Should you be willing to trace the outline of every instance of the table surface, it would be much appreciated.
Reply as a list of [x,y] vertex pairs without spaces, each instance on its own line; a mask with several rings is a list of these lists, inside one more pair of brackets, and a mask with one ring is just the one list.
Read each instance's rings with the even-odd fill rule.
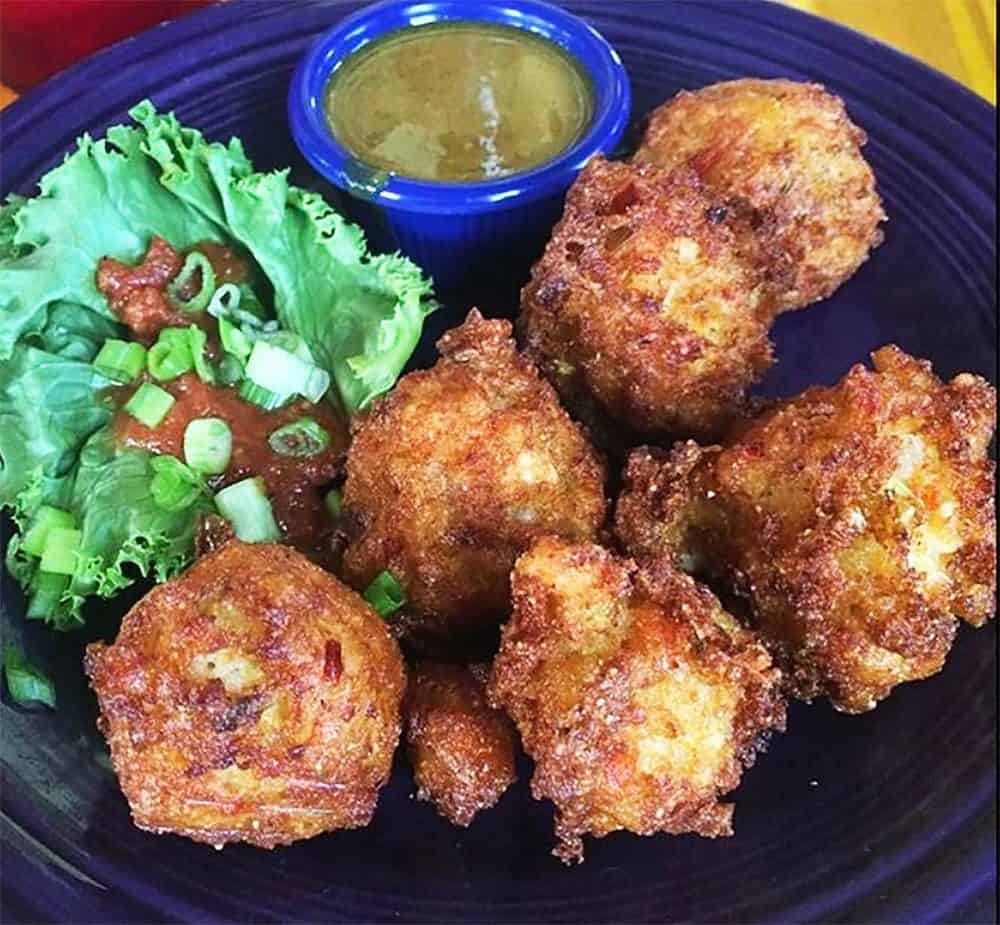
[[[893,46],[948,74],[994,104],[996,100],[996,5],[994,0],[783,0],[791,5],[848,26]],[[17,94],[0,83],[0,110],[17,98]]]

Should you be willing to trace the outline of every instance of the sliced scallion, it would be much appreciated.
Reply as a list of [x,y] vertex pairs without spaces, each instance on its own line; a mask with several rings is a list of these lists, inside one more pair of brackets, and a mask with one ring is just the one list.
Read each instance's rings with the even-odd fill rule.
[[237,537],[244,542],[278,542],[281,538],[281,533],[274,517],[270,501],[267,496],[262,478],[254,477],[237,482],[223,489],[215,495],[215,502],[219,511],[230,523]]
[[406,595],[401,584],[390,571],[385,570],[379,573],[372,581],[363,593],[364,599],[384,618],[399,610],[406,602]]
[[107,378],[120,383],[129,383],[135,380],[143,370],[146,358],[146,348],[138,343],[114,339],[107,339],[92,362],[95,369]]
[[32,664],[13,646],[8,645],[4,652],[4,674],[11,699],[18,705],[41,704],[53,709],[56,705],[56,700],[54,684],[42,671]]
[[59,527],[54,527],[49,530],[44,546],[39,567],[43,571],[63,575],[73,575],[76,571],[79,551],[82,544],[82,531],[71,528]]
[[[167,293],[171,300],[183,311],[189,313],[198,313],[204,311],[209,304],[215,289],[215,273],[209,260],[205,255],[197,251],[193,251],[187,255],[180,271],[168,286]],[[199,288],[192,298],[184,299],[183,294],[193,280],[198,273]]]
[[291,331],[280,330],[269,333],[265,332],[260,334],[258,339],[292,353],[302,361],[311,365],[316,365],[312,354],[304,339],[299,335]]
[[342,507],[342,492],[335,488],[327,492],[324,499],[326,507],[330,514],[335,518],[339,517]]
[[50,530],[55,527],[71,528],[75,525],[73,515],[64,510],[43,504],[35,514],[21,542],[21,548],[30,555],[41,557]]
[[171,327],[162,330],[156,342],[147,354],[147,369],[154,378],[160,381],[170,380],[193,369],[194,362],[191,350],[190,336],[186,328]]
[[158,426],[176,401],[172,395],[153,383],[143,382],[124,406],[124,411],[149,428],[154,428]]
[[225,283],[218,288],[212,296],[207,308],[209,314],[219,318],[223,317],[228,313],[237,309],[241,300],[241,289],[233,283]]
[[150,493],[155,503],[164,510],[174,512],[184,510],[191,506],[205,490],[204,483],[196,472],[176,458],[168,455],[159,455],[150,460],[150,466],[154,473],[150,486]]
[[68,575],[37,571],[30,584],[30,597],[26,613],[26,619],[46,619],[51,615],[60,602],[64,593],[69,585],[70,579]]
[[312,418],[304,417],[276,429],[268,437],[268,443],[272,450],[280,455],[298,457],[306,457],[319,454],[329,446],[330,434]]
[[216,384],[224,386],[234,386],[244,379],[244,367],[241,361],[231,354],[225,354],[222,358],[214,367],[213,373]]
[[224,317],[219,317],[218,321],[221,342],[224,350],[242,362],[248,358],[253,348],[253,342],[250,337]]
[[232,453],[232,432],[226,421],[220,418],[201,418],[190,421],[185,430],[183,441],[185,461],[190,468],[205,475],[218,475],[224,473],[229,465]]
[[190,325],[188,331],[189,343],[195,371],[200,379],[207,384],[214,384],[215,380],[214,372],[206,356],[207,336],[206,332],[196,325]]
[[248,379],[244,379],[240,384],[239,389],[240,396],[251,403],[266,410],[273,410],[284,406],[294,397],[290,394],[280,394],[261,387],[252,382]]
[[299,394],[314,403],[321,399],[330,386],[330,376],[326,371],[301,359],[293,353],[262,340],[257,340],[246,366],[246,377],[255,384],[278,394]]

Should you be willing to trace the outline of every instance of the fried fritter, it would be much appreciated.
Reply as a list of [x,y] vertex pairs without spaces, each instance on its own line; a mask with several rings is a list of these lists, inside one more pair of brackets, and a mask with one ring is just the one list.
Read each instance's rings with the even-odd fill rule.
[[153,589],[125,617],[116,643],[89,645],[84,665],[101,706],[99,725],[107,738],[119,780],[139,828],[177,834],[218,846],[238,840],[269,848],[335,829],[363,827],[372,817],[379,789],[388,777],[400,730],[400,707],[406,679],[398,647],[379,616],[350,589],[287,546],[244,544],[234,540],[196,562],[185,574]]
[[668,174],[651,165],[642,166],[593,158],[568,192],[564,213],[522,294],[520,327],[528,352],[575,412],[589,421],[606,419],[644,439],[691,436],[713,440],[738,405],[748,386],[760,377],[772,361],[767,331],[774,314],[755,237],[736,209],[727,208],[687,167]]
[[513,574],[514,613],[504,632],[489,684],[490,699],[510,713],[536,766],[531,789],[536,799],[551,799],[556,807],[557,854],[567,862],[582,859],[584,833],[600,837],[622,828],[638,834],[691,832],[710,837],[731,834],[732,805],[718,802],[719,796],[735,788],[771,730],[783,730],[785,714],[778,673],[764,648],[728,615],[709,591],[664,562],[654,570],[640,570],[598,546],[543,537],[517,561]]
[[434,634],[458,635],[500,623],[510,610],[509,573],[515,559],[538,535],[552,533],[576,539],[593,539],[605,520],[604,464],[560,405],[552,389],[516,350],[508,321],[485,320],[474,309],[463,325],[445,334],[437,344],[442,357],[431,370],[410,373],[358,423],[348,457],[342,516],[347,543],[343,562],[347,581],[362,589],[380,572],[388,569],[405,588],[410,619]]
[[670,169],[683,165],[691,165],[728,205],[753,209],[755,224],[773,259],[769,276],[777,288],[780,310],[793,310],[828,296],[854,273],[883,238],[879,224],[886,220],[872,170],[860,152],[867,135],[849,119],[842,100],[818,85],[784,80],[743,79],[711,85],[695,92],[682,92],[653,112],[636,160]]
[[749,600],[757,627],[783,669],[791,692],[806,700],[825,693],[841,711],[859,712],[871,709],[899,683],[924,678],[940,670],[956,632],[956,616],[978,627],[995,612],[996,550],[994,511],[994,465],[986,456],[995,416],[995,392],[984,380],[966,373],[942,384],[927,364],[890,345],[873,354],[874,372],[857,364],[837,386],[811,389],[752,420],[725,447],[676,446],[671,454],[639,449],[630,457],[616,514],[616,530],[628,552],[642,562],[670,556],[688,570],[718,576]]
[[468,667],[423,660],[411,670],[404,707],[407,751],[414,773],[419,798],[434,803],[439,813],[457,826],[467,827],[478,811],[494,806],[516,777],[515,762],[516,734],[510,721],[503,713],[490,707],[486,700],[484,687],[487,667],[479,664]]

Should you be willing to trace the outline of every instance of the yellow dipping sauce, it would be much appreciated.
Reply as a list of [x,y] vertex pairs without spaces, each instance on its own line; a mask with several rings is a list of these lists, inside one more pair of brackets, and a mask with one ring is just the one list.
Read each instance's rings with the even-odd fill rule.
[[563,152],[585,132],[593,113],[593,95],[588,77],[574,59],[555,44],[518,28],[479,22],[430,24],[394,32],[347,59],[327,85],[326,110],[328,124],[336,138],[360,160],[377,168],[410,177],[430,180],[468,182],[496,179],[537,166]]

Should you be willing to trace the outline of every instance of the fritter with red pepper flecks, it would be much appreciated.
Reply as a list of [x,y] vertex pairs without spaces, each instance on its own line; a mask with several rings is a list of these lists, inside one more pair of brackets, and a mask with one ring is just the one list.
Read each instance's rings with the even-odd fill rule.
[[727,208],[687,167],[668,174],[651,165],[639,166],[592,158],[569,191],[564,213],[522,293],[520,327],[528,352],[579,417],[595,423],[596,432],[630,429],[632,437],[659,440],[666,436],[714,438],[738,408],[746,390],[771,364],[771,346],[767,334],[773,313],[755,237],[736,209]]
[[345,578],[360,589],[388,569],[406,590],[409,623],[446,637],[496,626],[510,610],[509,573],[517,556],[539,535],[553,533],[575,539],[594,539],[605,518],[604,464],[559,404],[556,395],[530,362],[516,351],[508,321],[485,320],[474,309],[463,325],[445,334],[437,344],[442,357],[432,369],[408,374],[358,422],[348,456],[341,518],[347,543],[343,560]]
[[100,703],[100,726],[110,745],[112,760],[137,825],[152,832],[177,834],[218,846],[241,841],[268,848],[336,829],[364,827],[372,816],[379,790],[388,777],[400,730],[400,708],[405,680],[401,656],[383,621],[358,595],[292,549],[275,545],[249,545],[234,540],[199,560],[181,576],[153,589],[125,616],[116,643],[89,645],[84,664]]
[[682,92],[654,111],[635,161],[672,169],[682,165],[693,167],[726,205],[752,210],[754,223],[772,258],[769,277],[776,287],[780,310],[796,309],[828,296],[857,270],[883,238],[879,225],[886,219],[871,168],[861,153],[867,135],[849,119],[842,100],[818,85],[784,80],[743,79],[711,85],[695,92]]
[[978,627],[995,611],[996,549],[994,510],[994,465],[986,456],[995,417],[995,391],[980,377],[962,373],[945,385],[929,366],[890,345],[873,354],[874,372],[858,364],[833,388],[817,387],[778,405],[744,427],[726,446],[702,449],[693,444],[679,445],[669,454],[641,448],[630,457],[616,514],[616,532],[631,555],[649,563],[667,555],[689,570],[716,575],[749,600],[757,629],[784,669],[791,693],[804,699],[826,694],[841,711],[870,710],[898,684],[939,672],[952,643],[958,617]]
[[514,613],[504,632],[489,684],[490,699],[510,714],[535,765],[531,791],[537,799],[550,799],[556,806],[557,855],[567,861],[582,859],[584,834],[600,837],[621,828],[642,835],[658,832],[695,833],[710,837],[731,834],[732,805],[720,803],[718,797],[734,788],[771,730],[783,730],[785,714],[778,673],[765,649],[723,610],[711,593],[668,564],[645,571],[597,546],[544,537],[517,561],[513,574]]
[[486,700],[484,686],[488,667],[480,664],[467,667],[439,662],[421,661],[411,670],[404,706],[407,751],[414,773],[419,798],[433,803],[440,814],[457,826],[467,827],[479,811],[494,806],[516,777],[515,762],[516,734],[510,721],[503,713],[490,707]]

